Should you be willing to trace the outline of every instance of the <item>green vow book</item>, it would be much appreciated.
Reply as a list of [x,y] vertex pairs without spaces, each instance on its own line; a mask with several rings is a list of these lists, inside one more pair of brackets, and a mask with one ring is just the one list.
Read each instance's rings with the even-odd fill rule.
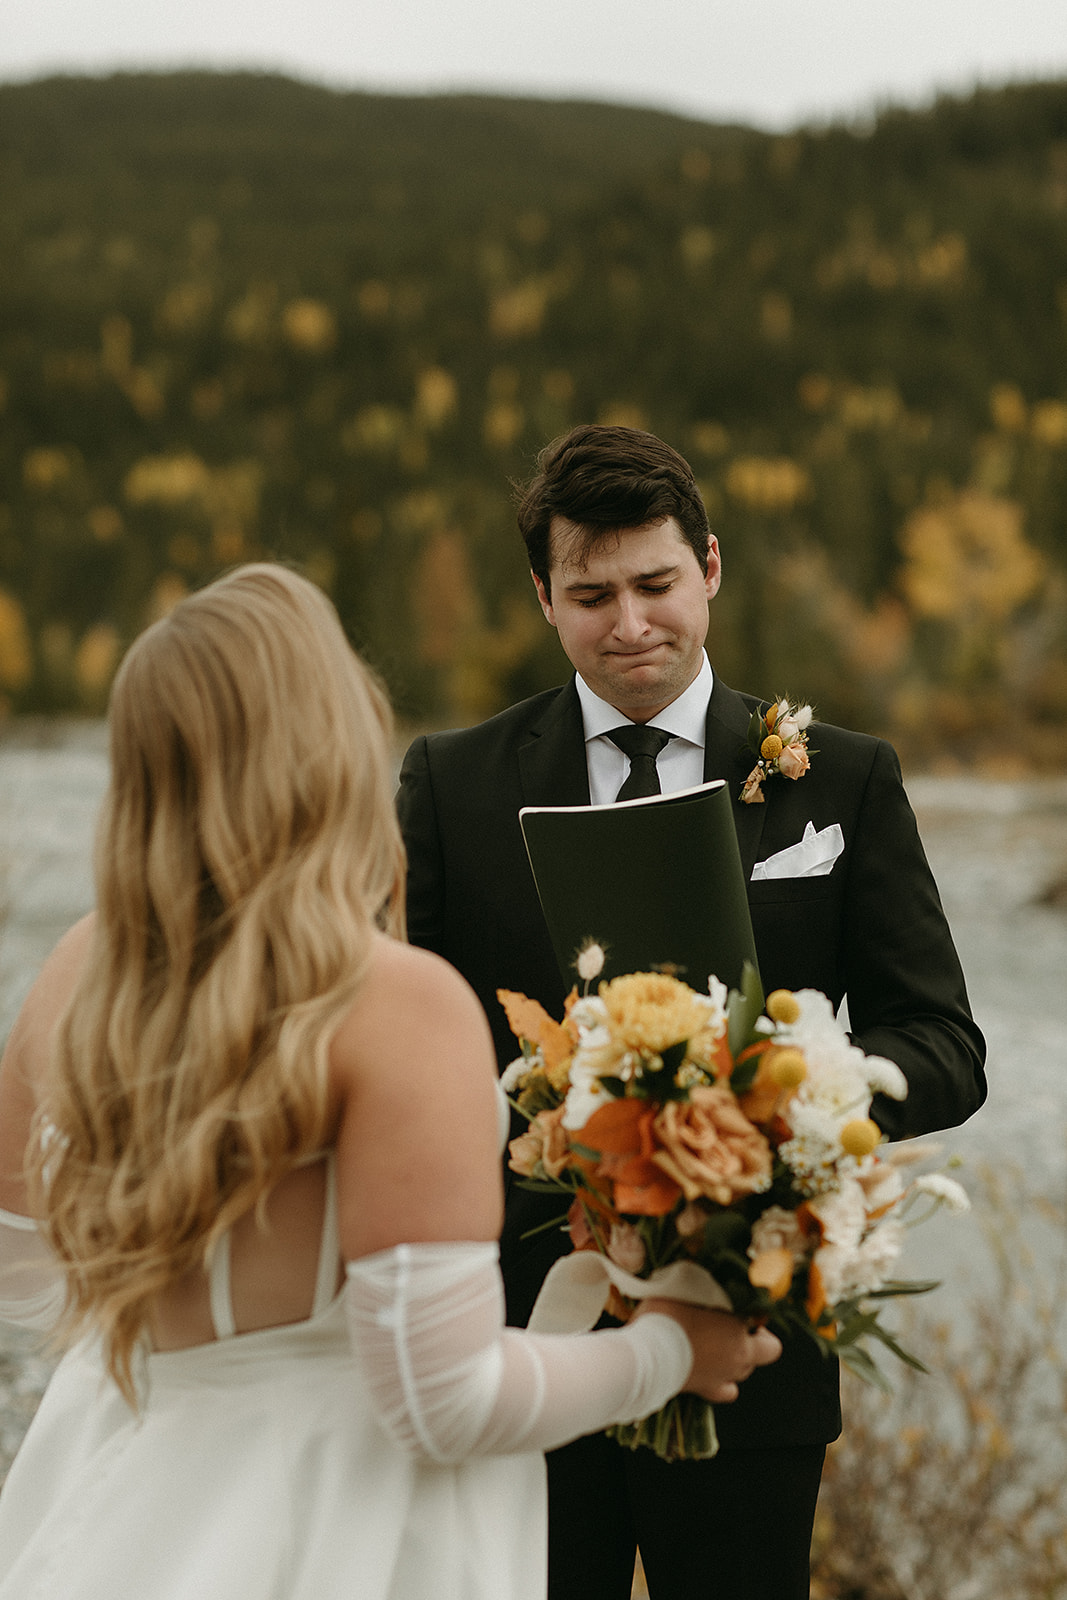
[[597,806],[524,807],[519,814],[531,866],[556,957],[568,988],[576,980],[575,957],[581,945],[592,938],[606,950],[604,978],[655,968],[670,970],[696,990],[703,992],[712,973],[730,988],[740,988],[745,962],[759,971],[728,786],[720,780],[679,792]]

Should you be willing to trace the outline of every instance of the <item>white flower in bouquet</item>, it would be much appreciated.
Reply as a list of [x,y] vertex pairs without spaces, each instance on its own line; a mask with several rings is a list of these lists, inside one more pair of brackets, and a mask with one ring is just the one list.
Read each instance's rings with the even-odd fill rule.
[[764,1211],[753,1226],[749,1254],[753,1259],[761,1253],[772,1250],[788,1250],[797,1260],[805,1253],[806,1235],[797,1220],[796,1213],[773,1204]]
[[708,997],[709,1001],[707,1027],[708,1031],[715,1037],[721,1037],[727,1026],[727,1008],[729,997],[729,991],[727,985],[719,980],[715,975],[710,975],[708,982]]
[[846,1177],[841,1180],[838,1188],[820,1195],[810,1201],[810,1209],[820,1222],[824,1243],[855,1249],[862,1241],[867,1224],[867,1205],[862,1187],[854,1178]]
[[524,1078],[533,1070],[543,1070],[543,1061],[540,1057],[540,1052],[535,1052],[529,1056],[521,1055],[513,1060],[504,1070],[500,1078],[501,1085],[506,1093],[511,1093],[520,1086]]
[[596,1066],[587,1061],[582,1061],[577,1054],[571,1066],[570,1083],[565,1102],[562,1122],[567,1131],[574,1132],[583,1128],[593,1114],[603,1106],[609,1104],[614,1097],[602,1084]]
[[607,1008],[602,999],[596,995],[579,997],[574,1003],[569,1014],[570,1020],[578,1030],[580,1039],[584,1040],[587,1035],[603,1030],[605,1039],[610,1039]]
[[876,1160],[869,1158],[857,1164],[855,1178],[863,1190],[868,1213],[880,1212],[897,1203],[904,1193],[904,1182],[898,1167],[889,1160]]
[[828,1108],[808,1098],[802,1101],[798,1095],[789,1104],[789,1121],[792,1137],[778,1146],[778,1155],[790,1169],[798,1188],[806,1195],[816,1195],[837,1186],[839,1165],[843,1158],[840,1136],[841,1118]]
[[883,1222],[863,1241],[855,1245],[826,1243],[815,1252],[814,1261],[819,1270],[828,1304],[832,1306],[852,1297],[871,1293],[881,1287],[902,1250],[904,1231],[902,1225],[895,1222]]
[[870,1055],[865,1058],[868,1085],[873,1093],[881,1093],[894,1100],[902,1101],[907,1097],[908,1089],[907,1080],[901,1068],[894,1062],[886,1058]]
[[579,951],[575,964],[578,975],[583,982],[588,983],[598,977],[603,969],[606,957],[605,949],[596,941],[588,941]]
[[947,1206],[948,1210],[956,1214],[962,1214],[970,1211],[970,1200],[964,1188],[955,1180],[943,1174],[933,1173],[920,1176],[914,1180],[913,1186],[916,1191],[926,1194]]

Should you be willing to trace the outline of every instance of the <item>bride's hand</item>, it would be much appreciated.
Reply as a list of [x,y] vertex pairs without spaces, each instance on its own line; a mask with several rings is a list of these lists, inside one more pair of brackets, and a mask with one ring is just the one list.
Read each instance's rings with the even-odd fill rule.
[[693,1350],[693,1367],[683,1388],[717,1404],[737,1399],[740,1384],[759,1366],[767,1365],[778,1359],[782,1350],[781,1341],[765,1327],[751,1325],[730,1313],[719,1310],[707,1310],[668,1299],[651,1298],[641,1301],[634,1315],[650,1312],[665,1314],[680,1324],[688,1336]]

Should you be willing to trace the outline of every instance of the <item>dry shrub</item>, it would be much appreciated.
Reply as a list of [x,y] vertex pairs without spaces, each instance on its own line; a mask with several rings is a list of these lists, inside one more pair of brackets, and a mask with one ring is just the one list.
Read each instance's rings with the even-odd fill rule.
[[904,1343],[930,1367],[928,1376],[897,1368],[889,1398],[845,1375],[845,1433],[829,1454],[813,1539],[811,1600],[1066,1600],[1067,1588],[1067,1207],[1037,1198],[1018,1174],[985,1173],[976,1202],[985,1248],[969,1280],[954,1324],[937,1324],[926,1311],[915,1309]]

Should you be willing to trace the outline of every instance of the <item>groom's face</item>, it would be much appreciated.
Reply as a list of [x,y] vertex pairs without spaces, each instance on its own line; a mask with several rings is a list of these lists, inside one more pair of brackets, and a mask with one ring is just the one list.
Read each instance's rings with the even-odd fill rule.
[[636,723],[649,721],[688,687],[699,673],[709,618],[708,603],[719,587],[720,563],[716,540],[711,541],[706,575],[674,518],[612,533],[583,555],[577,551],[573,526],[557,516],[550,527],[550,593],[535,576],[538,595],[547,620],[557,629],[562,646],[578,673],[595,693]]

